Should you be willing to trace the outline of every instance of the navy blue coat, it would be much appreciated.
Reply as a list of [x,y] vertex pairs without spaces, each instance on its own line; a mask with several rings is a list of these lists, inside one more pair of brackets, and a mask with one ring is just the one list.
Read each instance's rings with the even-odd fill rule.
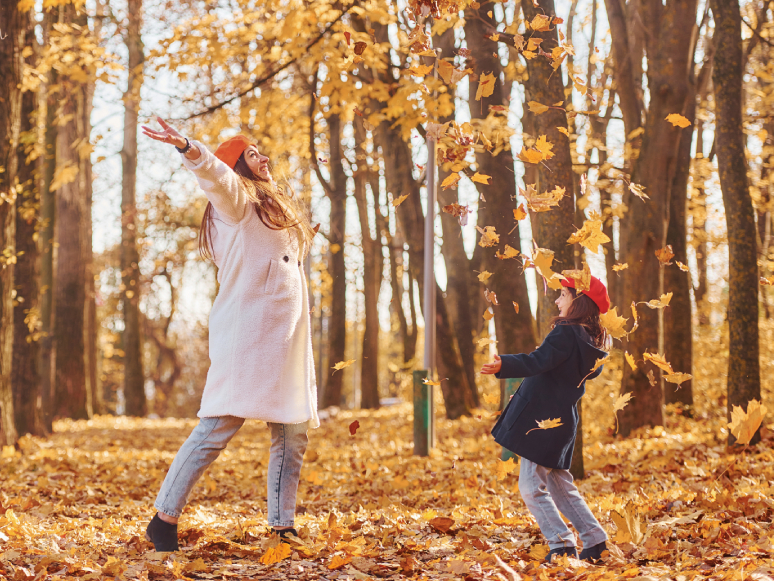
[[[570,469],[578,421],[577,403],[585,392],[585,380],[597,377],[602,371],[601,367],[589,374],[597,359],[606,357],[606,352],[594,347],[587,332],[579,325],[558,324],[547,336],[538,349],[529,354],[501,355],[502,363],[498,378],[525,378],[503,412],[492,430],[496,442],[510,451],[539,465],[551,468]],[[532,429],[538,427],[537,421],[560,418],[563,425],[548,429]]]

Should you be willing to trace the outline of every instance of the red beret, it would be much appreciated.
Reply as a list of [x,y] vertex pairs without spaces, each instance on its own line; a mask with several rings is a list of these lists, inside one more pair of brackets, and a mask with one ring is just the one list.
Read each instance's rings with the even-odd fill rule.
[[[602,314],[606,313],[610,307],[610,300],[605,285],[597,278],[591,275],[590,280],[590,290],[580,291],[590,298],[598,307]],[[571,278],[566,278],[560,281],[562,285],[566,287],[575,288],[575,280]]]
[[233,169],[239,158],[251,143],[248,138],[240,134],[229,139],[219,145],[215,152],[215,156]]

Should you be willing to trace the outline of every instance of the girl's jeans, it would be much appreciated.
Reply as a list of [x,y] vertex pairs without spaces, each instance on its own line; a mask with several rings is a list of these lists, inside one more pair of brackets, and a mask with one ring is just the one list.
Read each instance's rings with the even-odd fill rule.
[[[245,419],[231,416],[201,418],[199,423],[177,453],[164,481],[155,503],[157,510],[174,517],[180,516],[193,487],[204,472],[214,461],[243,424]],[[307,446],[307,423],[293,424],[267,423],[272,433],[268,473],[268,525],[276,527],[293,527],[297,490],[304,453]]]
[[586,504],[574,483],[569,470],[553,469],[538,465],[524,458],[520,458],[519,490],[527,507],[535,518],[551,549],[576,546],[575,537],[561,517],[560,512],[568,518],[578,532],[584,548],[588,548],[607,540],[607,535]]

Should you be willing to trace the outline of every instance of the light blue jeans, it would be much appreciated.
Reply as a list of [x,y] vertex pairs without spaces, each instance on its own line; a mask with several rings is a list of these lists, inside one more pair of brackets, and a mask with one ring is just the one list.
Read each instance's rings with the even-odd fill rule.
[[569,470],[553,469],[538,465],[524,458],[520,458],[519,490],[527,507],[535,518],[551,549],[576,546],[575,536],[562,519],[560,512],[568,518],[578,532],[584,548],[588,548],[607,540],[607,534],[588,507],[575,485]]
[[[245,419],[231,416],[202,418],[176,455],[162,485],[154,506],[159,511],[174,517],[180,516],[192,489],[204,472],[215,460],[244,423]],[[308,443],[307,423],[295,424],[267,423],[271,431],[271,443],[267,484],[268,524],[274,527],[293,527],[297,492],[303,458]]]

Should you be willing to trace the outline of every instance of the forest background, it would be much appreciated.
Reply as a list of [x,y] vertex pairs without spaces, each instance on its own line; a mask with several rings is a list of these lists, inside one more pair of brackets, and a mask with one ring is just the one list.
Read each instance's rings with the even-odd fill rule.
[[[495,352],[530,352],[548,331],[560,275],[587,285],[589,271],[607,282],[614,309],[603,321],[616,342],[606,373],[616,384],[598,430],[628,436],[641,427],[665,425],[665,413],[694,417],[697,400],[714,392],[701,413],[731,415],[732,408],[770,398],[771,341],[774,304],[771,239],[774,148],[771,4],[759,1],[732,3],[574,0],[570,2],[314,2],[233,0],[204,2],[25,0],[3,4],[0,66],[3,71],[0,176],[3,253],[0,358],[1,440],[11,446],[24,434],[47,435],[58,418],[85,419],[97,414],[193,417],[208,369],[206,316],[217,290],[214,265],[199,258],[196,238],[206,200],[171,148],[138,139],[138,126],[159,115],[212,148],[236,131],[246,134],[273,160],[274,172],[307,200],[320,229],[306,267],[311,284],[312,326],[321,407],[368,408],[411,399],[411,371],[421,366],[423,253],[428,137],[438,142],[438,214],[435,231],[439,401],[450,420],[501,406],[501,386],[475,371]],[[583,475],[580,445],[573,472]]]

